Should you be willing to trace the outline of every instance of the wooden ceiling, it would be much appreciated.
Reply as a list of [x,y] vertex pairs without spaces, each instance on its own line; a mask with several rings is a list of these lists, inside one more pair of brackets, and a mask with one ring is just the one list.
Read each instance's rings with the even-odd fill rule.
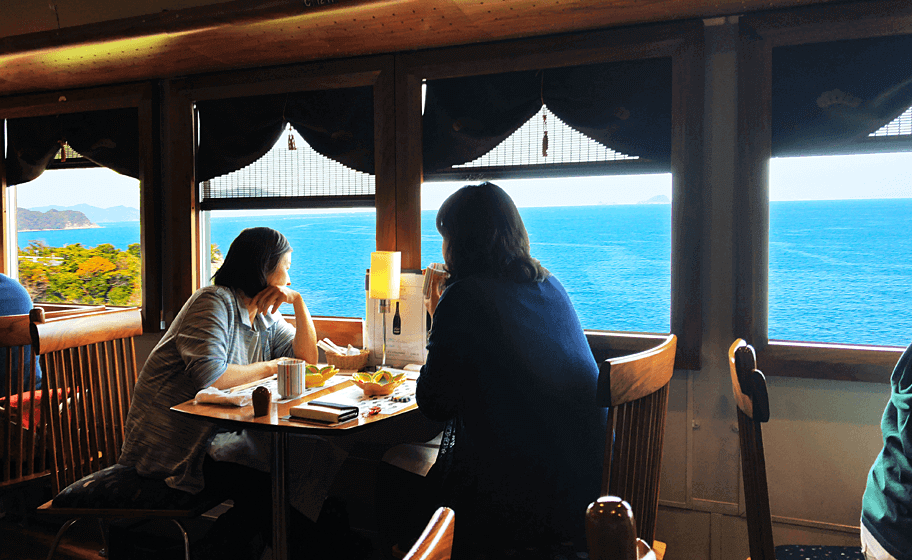
[[[239,68],[246,68],[455,45],[643,23],[739,14],[766,9],[788,8],[836,1],[832,0],[300,0],[241,0],[215,4],[201,0],[173,0],[170,4],[181,8],[146,13],[166,0],[124,0],[116,10],[90,10],[100,0],[74,0],[66,5],[70,12],[51,11],[43,1],[34,1],[29,9],[5,15],[0,42],[0,96],[23,92],[48,91],[178,76]],[[78,19],[71,6],[81,4],[87,8]],[[58,14],[62,19],[61,28],[56,29]],[[65,26],[69,20],[82,23]]]

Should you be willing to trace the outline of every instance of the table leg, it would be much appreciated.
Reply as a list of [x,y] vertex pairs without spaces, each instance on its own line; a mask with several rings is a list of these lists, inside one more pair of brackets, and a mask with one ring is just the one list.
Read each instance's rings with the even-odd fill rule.
[[288,560],[287,526],[288,512],[288,504],[286,498],[286,486],[285,482],[286,468],[286,454],[288,438],[288,434],[283,432],[274,432],[273,459],[271,476],[272,480],[272,503],[273,515],[272,526],[273,556],[274,560]]

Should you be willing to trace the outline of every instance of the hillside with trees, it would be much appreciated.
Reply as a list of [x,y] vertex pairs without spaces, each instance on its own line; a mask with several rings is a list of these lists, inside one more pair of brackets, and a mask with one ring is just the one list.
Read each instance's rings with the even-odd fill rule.
[[80,244],[73,244],[62,247],[50,247],[41,242],[32,241],[27,247],[19,251],[19,281],[28,291],[33,301],[56,303],[64,302],[90,304],[106,304],[118,306],[137,306],[142,305],[140,243],[130,244],[127,251],[122,251],[110,244],[101,244],[93,248],[87,248]]
[[71,210],[60,211],[52,210],[45,212],[38,212],[22,208],[17,208],[17,231],[37,231],[48,230],[79,229],[99,227],[85,216],[82,212]]

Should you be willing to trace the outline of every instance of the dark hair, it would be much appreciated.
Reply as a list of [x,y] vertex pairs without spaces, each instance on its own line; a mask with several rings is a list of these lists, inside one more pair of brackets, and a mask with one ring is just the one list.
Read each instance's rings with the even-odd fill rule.
[[293,249],[286,237],[276,230],[266,227],[245,228],[233,241],[223,263],[212,277],[213,284],[242,290],[247,296],[252,298],[266,287],[267,278],[276,267],[281,257]]
[[486,274],[510,278],[517,282],[542,281],[550,274],[536,259],[531,258],[528,235],[515,204],[505,191],[493,183],[486,182],[479,185],[469,185],[461,188],[445,200],[438,212],[436,222],[438,230],[446,242],[445,263],[451,282],[474,274]]

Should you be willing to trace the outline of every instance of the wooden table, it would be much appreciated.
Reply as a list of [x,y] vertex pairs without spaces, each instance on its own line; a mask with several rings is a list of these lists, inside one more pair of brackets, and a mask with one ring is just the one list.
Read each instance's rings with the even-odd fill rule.
[[[324,398],[331,394],[353,386],[351,379],[293,400],[271,403],[269,415],[254,418],[252,405],[241,407],[207,404],[197,404],[191,400],[172,407],[174,411],[210,421],[222,426],[238,429],[248,429],[272,432],[274,444],[271,467],[273,511],[273,551],[275,560],[284,560],[288,559],[287,524],[289,504],[286,497],[287,450],[289,434],[308,434],[329,437],[351,434],[362,431],[368,432],[371,444],[386,444],[390,446],[400,443],[429,440],[439,433],[440,426],[427,420],[418,412],[414,398],[408,406],[391,414],[382,412],[373,416],[359,415],[356,419],[337,425],[329,426],[314,422],[304,422],[284,420],[290,407],[312,400]],[[411,379],[405,383],[416,383]]]

